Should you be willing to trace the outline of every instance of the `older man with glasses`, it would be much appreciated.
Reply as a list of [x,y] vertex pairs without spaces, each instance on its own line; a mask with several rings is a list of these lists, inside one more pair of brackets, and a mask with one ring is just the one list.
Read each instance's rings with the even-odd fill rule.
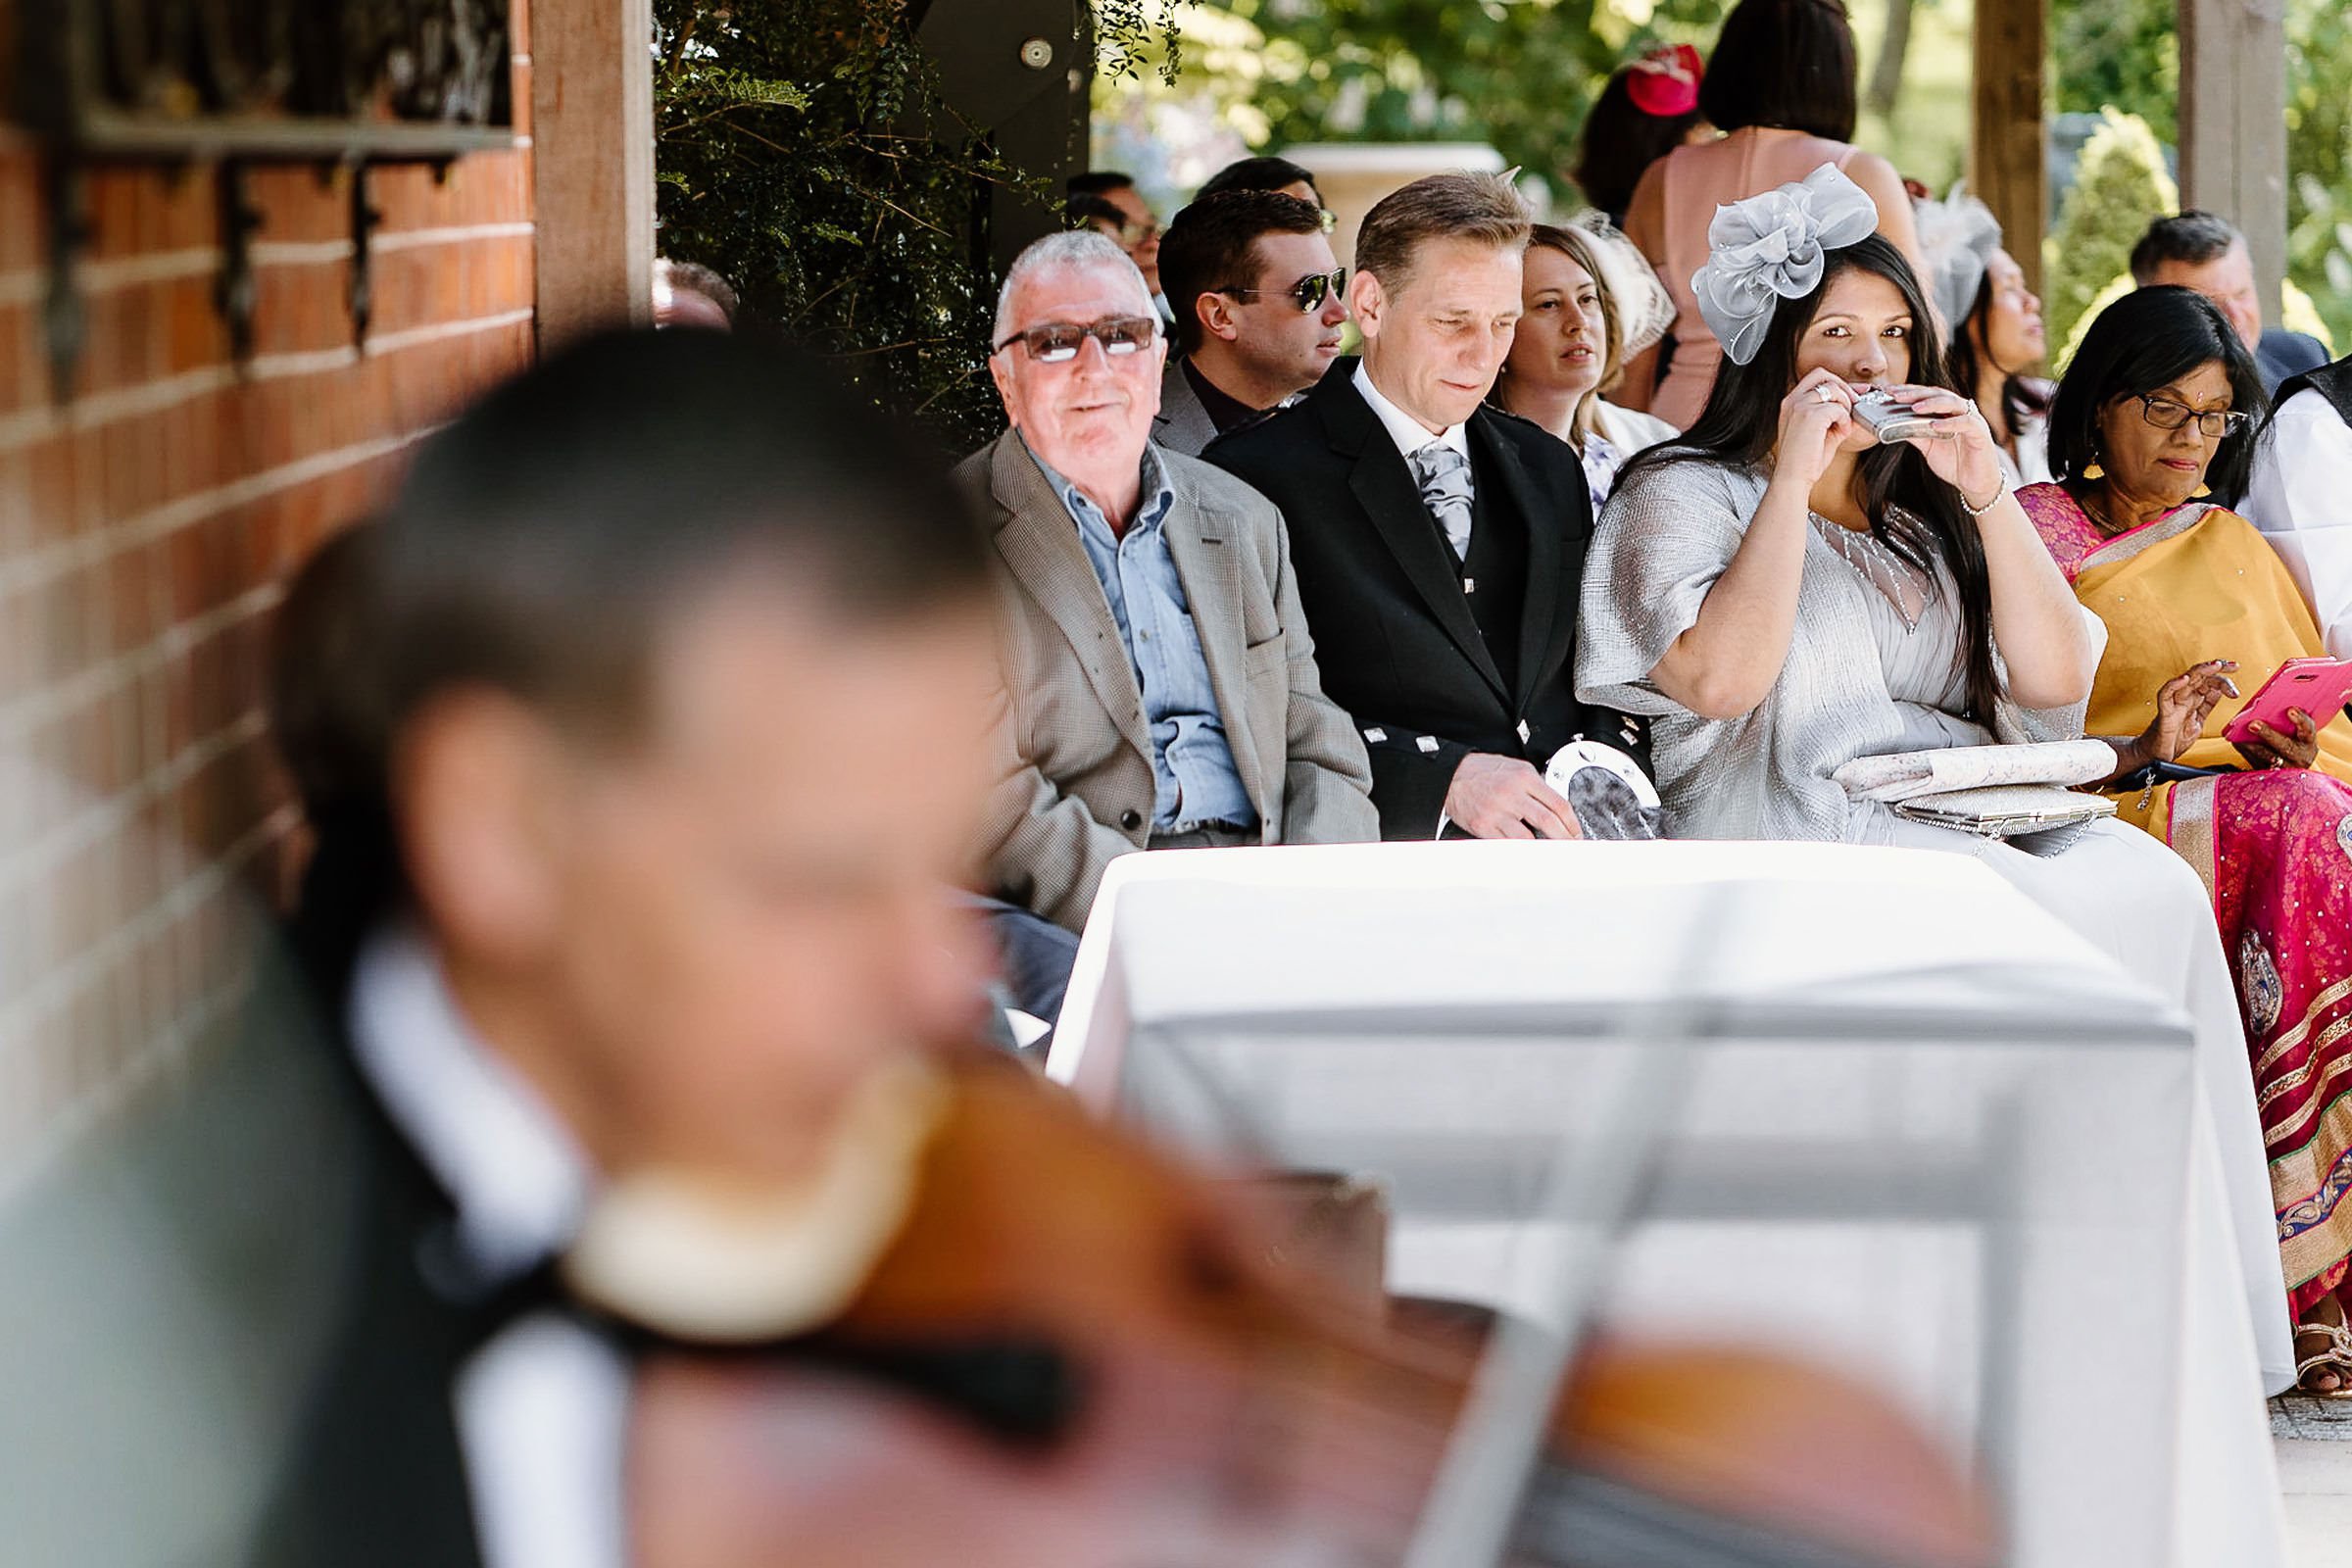
[[1146,848],[1359,841],[1378,837],[1366,753],[1346,714],[1324,695],[1296,588],[1282,515],[1254,490],[1197,460],[1151,444],[1166,351],[1146,284],[1132,262],[1106,236],[1083,231],[1047,236],[1017,257],[1004,283],[990,367],[1011,427],[957,469],[995,543],[1004,612],[1004,676],[996,789],[985,839],[993,883],[1009,904],[1074,930],[1083,925],[1104,867],[1115,856]]
[[1172,332],[1179,355],[1165,372],[1153,440],[1172,450],[1198,456],[1217,435],[1249,425],[1297,399],[1315,384],[1341,352],[1347,320],[1346,271],[1337,265],[1319,211],[1301,200],[1269,191],[1233,190],[1200,198],[1179,212],[1163,239],[1160,271],[1176,318]]

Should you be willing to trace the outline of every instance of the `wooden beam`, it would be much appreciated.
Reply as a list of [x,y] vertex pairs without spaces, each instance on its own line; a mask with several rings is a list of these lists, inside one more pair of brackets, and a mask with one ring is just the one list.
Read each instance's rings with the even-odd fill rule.
[[2002,222],[2005,248],[2017,261],[2036,293],[2042,286],[2042,244],[2049,208],[2044,117],[2048,0],[1977,0],[1974,24],[1973,109],[1969,185]]
[[655,197],[650,0],[530,0],[530,28],[538,331],[543,350],[586,330],[616,322],[649,323]]
[[2285,45],[2280,0],[2178,0],[2180,74],[2178,135],[2183,205],[2212,211],[2235,223],[2247,237],[2266,322],[2278,322],[2286,241]]

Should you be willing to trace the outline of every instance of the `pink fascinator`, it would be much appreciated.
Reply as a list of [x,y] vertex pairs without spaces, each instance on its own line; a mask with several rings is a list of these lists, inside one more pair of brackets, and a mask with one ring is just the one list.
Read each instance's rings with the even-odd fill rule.
[[1686,44],[1658,47],[1628,66],[1627,92],[1637,108],[1652,117],[1675,118],[1696,110],[1702,70],[1697,49]]

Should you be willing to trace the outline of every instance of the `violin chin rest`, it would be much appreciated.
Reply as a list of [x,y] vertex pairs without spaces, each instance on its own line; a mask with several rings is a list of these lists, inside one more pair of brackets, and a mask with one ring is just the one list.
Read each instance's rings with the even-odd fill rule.
[[833,1320],[851,1302],[906,1221],[916,1196],[922,1153],[944,1115],[950,1095],[936,1073],[909,1062],[875,1072],[854,1095],[826,1155],[810,1180],[790,1189],[754,1188],[682,1166],[640,1170],[615,1179],[598,1195],[563,1266],[570,1287],[585,1300],[626,1322],[675,1339],[715,1346],[760,1345],[804,1333]]

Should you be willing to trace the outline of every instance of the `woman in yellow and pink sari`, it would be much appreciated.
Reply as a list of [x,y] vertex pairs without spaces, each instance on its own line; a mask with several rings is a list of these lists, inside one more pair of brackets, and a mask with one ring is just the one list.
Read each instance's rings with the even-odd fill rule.
[[2280,1250],[2297,1325],[2296,1350],[2304,1393],[2352,1398],[2352,1333],[2344,1328],[2352,1242],[2352,725],[2343,714],[2295,712],[2293,734],[2265,728],[2242,750],[2223,730],[2281,661],[2324,654],[2320,633],[2292,578],[2255,528],[2208,495],[2241,493],[2263,406],[2259,378],[2230,326],[2201,295],[2169,286],[2126,295],[2096,319],[2059,386],[2049,424],[2049,462],[2059,481],[2026,487],[2019,498],[2083,604],[2102,618],[2110,634],[2085,721],[2090,734],[2142,736],[2131,760],[2151,764],[2115,787],[2121,815],[2174,847],[2205,879],[2236,975],[2268,1153]]

